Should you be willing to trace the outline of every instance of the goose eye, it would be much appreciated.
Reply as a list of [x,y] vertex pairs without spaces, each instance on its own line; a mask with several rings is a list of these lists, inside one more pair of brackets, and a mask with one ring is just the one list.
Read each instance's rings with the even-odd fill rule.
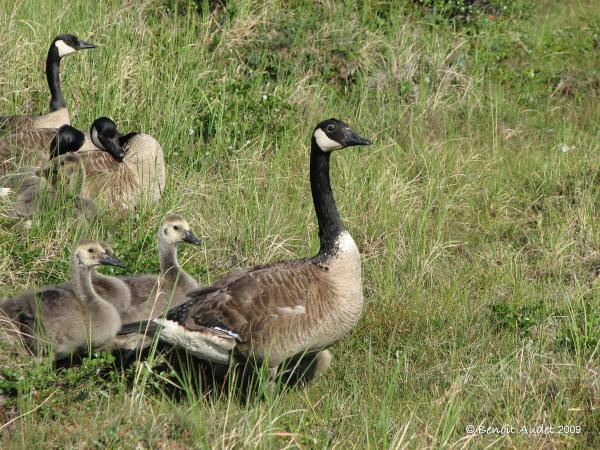
[[91,248],[89,249],[88,250],[89,253],[94,253],[94,249]]
[[335,127],[333,124],[331,124],[326,127],[326,129],[329,133],[330,132],[334,131]]
[[173,227],[175,231],[179,231],[179,226],[176,225]]

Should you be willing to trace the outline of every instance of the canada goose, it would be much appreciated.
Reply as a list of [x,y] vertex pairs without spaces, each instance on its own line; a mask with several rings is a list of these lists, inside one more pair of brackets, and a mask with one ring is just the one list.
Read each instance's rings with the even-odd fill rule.
[[[85,170],[85,180],[82,190],[82,198],[101,201],[111,207],[126,210],[133,208],[143,199],[153,202],[158,201],[165,186],[166,175],[163,152],[159,143],[152,137],[145,134],[133,132],[123,135],[118,132],[113,121],[108,118],[98,118],[92,126],[91,140],[95,146],[106,151],[101,151],[85,148],[78,151]],[[105,136],[112,136],[109,140],[103,140],[97,130],[101,130]],[[118,153],[116,141],[122,152]]]
[[320,250],[314,257],[259,266],[230,275],[211,286],[187,293],[188,301],[170,310],[165,318],[125,325],[119,334],[126,334],[145,328],[150,335],[158,334],[162,341],[185,349],[199,358],[218,364],[228,364],[232,357],[237,361],[253,360],[259,363],[267,363],[273,377],[279,364],[291,358],[303,355],[316,358],[316,370],[321,374],[330,365],[331,355],[326,349],[349,333],[361,316],[363,304],[360,255],[357,246],[342,224],[330,187],[329,168],[331,151],[357,145],[370,145],[370,141],[360,137],[344,123],[333,118],[319,123],[313,131],[311,142],[310,177],[312,196],[319,227]]
[[8,135],[0,140],[0,174],[17,171],[24,166],[42,166],[52,157],[62,153],[78,151],[84,144],[86,139],[84,133],[69,125],[64,125],[57,129],[38,129],[26,130]]
[[70,124],[70,118],[63,95],[61,87],[59,74],[60,62],[62,58],[79,50],[86,49],[97,48],[94,44],[88,43],[73,35],[67,34],[56,36],[51,44],[48,51],[46,62],[46,76],[51,95],[50,108],[50,112],[40,115],[27,116],[27,115],[6,116],[0,117],[0,130],[7,130],[11,131],[42,128],[58,128],[63,125]]
[[190,291],[199,287],[197,281],[183,270],[179,265],[177,258],[177,248],[180,243],[184,242],[200,246],[201,241],[195,236],[186,220],[177,215],[169,215],[160,226],[158,232],[158,247],[160,270],[160,274],[147,274],[130,277],[121,277],[131,291],[131,309],[122,315],[123,322],[131,322],[138,320],[154,318],[163,314],[169,309],[182,303],[185,299],[185,294]]
[[58,286],[50,286],[24,293],[16,297],[8,299],[0,303],[0,312],[13,322],[29,348],[37,354],[41,353],[47,343],[54,347],[56,361],[62,359],[79,350],[85,350],[89,344],[94,349],[113,339],[121,326],[121,321],[118,311],[96,293],[92,283],[92,275],[97,265],[111,265],[124,268],[123,263],[115,256],[110,246],[100,241],[81,240],[75,245],[71,258],[72,282]]

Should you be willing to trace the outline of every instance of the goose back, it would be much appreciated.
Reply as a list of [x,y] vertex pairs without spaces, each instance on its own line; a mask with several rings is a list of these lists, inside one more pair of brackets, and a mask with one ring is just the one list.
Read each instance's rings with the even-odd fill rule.
[[163,152],[161,147],[155,139],[148,135],[142,134],[137,134],[128,140],[125,146],[126,155],[122,162],[118,162],[107,153],[99,150],[89,150],[79,151],[85,170],[85,180],[82,190],[82,197],[97,200],[108,205],[127,210],[133,208],[143,200],[154,202],[158,201],[165,186],[166,176]]

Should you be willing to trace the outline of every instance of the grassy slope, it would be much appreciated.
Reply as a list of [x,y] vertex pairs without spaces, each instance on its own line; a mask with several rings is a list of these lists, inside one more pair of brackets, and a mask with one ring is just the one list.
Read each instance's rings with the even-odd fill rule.
[[[155,270],[154,233],[164,212],[181,212],[207,241],[201,250],[181,248],[186,267],[205,284],[237,267],[310,254],[318,245],[307,176],[308,136],[317,121],[334,115],[378,142],[367,150],[350,150],[333,156],[332,177],[340,211],[363,254],[366,310],[354,333],[334,347],[333,371],[307,388],[288,391],[267,401],[241,405],[226,396],[215,401],[192,396],[177,402],[151,387],[159,378],[148,374],[132,388],[117,371],[101,380],[94,373],[105,361],[90,361],[80,369],[54,372],[0,342],[3,379],[18,380],[19,397],[6,391],[0,401],[0,423],[38,408],[0,431],[0,447],[188,447],[281,446],[396,447],[484,446],[494,442],[510,447],[561,445],[576,447],[599,447],[599,273],[598,187],[600,8],[596,1],[538,2],[534,9],[520,3],[516,13],[458,31],[389,2],[278,2],[239,1],[210,15],[189,10],[166,11],[160,2],[73,1],[67,10],[49,1],[0,1],[0,110],[4,113],[44,111],[48,101],[43,71],[46,47],[56,33],[70,31],[102,47],[66,59],[61,76],[74,125],[84,129],[99,115],[111,115],[123,129],[150,132],[163,144],[170,171],[168,191],[156,210],[143,210],[116,224],[106,219],[91,227],[55,216],[36,224],[26,236],[4,219],[0,223],[0,285],[4,296],[68,276],[68,247],[80,235],[110,240],[133,272]],[[466,424],[493,426],[581,425],[582,435],[466,436]]]

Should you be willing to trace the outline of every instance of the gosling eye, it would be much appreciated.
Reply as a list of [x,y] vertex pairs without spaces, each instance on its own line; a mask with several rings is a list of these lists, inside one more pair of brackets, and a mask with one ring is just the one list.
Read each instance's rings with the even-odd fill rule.
[[176,231],[179,231],[180,227],[176,225],[174,227],[173,225],[173,229]]
[[335,127],[333,124],[329,124],[326,129],[329,133],[330,132],[334,131]]
[[94,253],[95,250],[93,248],[89,248],[88,251],[90,253]]

